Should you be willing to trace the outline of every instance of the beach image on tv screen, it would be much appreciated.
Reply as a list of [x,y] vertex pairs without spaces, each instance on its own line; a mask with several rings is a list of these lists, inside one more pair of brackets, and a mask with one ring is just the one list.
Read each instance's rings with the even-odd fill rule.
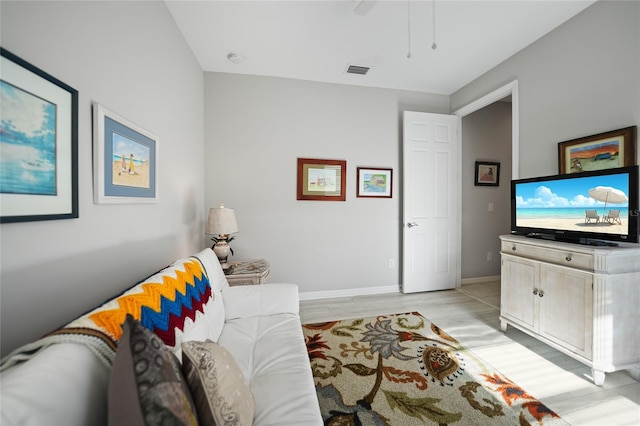
[[624,235],[628,235],[628,220],[629,216],[628,201],[629,188],[628,175],[623,173],[611,175],[552,180],[539,182],[517,183],[515,188],[516,204],[516,226],[528,228],[541,228],[553,230],[567,230]]

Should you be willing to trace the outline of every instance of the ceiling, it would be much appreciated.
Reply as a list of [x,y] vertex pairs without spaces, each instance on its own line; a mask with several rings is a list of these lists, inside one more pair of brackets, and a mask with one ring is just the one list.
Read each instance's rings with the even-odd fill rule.
[[[560,25],[592,4],[596,0],[545,0],[473,1],[435,0],[435,50],[431,48],[433,42],[433,2],[412,0],[374,1],[341,0],[305,1],[271,1],[165,0],[169,10],[204,71],[270,76],[334,83],[407,90],[446,95],[451,94]],[[371,67],[366,75],[346,74],[348,64]],[[226,58],[232,51],[241,57],[241,63],[233,63]]]

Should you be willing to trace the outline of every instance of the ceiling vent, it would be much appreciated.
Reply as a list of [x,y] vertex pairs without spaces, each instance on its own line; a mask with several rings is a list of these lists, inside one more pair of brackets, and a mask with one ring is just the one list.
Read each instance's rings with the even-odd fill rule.
[[370,67],[354,65],[349,64],[345,72],[351,74],[366,75],[370,69]]

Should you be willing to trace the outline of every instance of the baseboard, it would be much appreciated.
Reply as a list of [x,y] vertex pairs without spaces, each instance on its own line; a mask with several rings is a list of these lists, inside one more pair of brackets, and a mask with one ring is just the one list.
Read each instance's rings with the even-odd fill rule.
[[[331,298],[347,297],[378,294],[395,293],[400,292],[400,286],[390,286],[372,287],[325,291],[307,292],[299,292],[299,300],[311,300]],[[462,279],[460,284],[463,285],[490,282],[494,282],[500,280],[500,275],[492,276],[468,278]]]
[[500,278],[500,274],[495,276],[478,277],[461,279],[461,285],[474,284],[482,283],[499,281],[501,277]]
[[322,291],[312,292],[303,292],[299,293],[300,300],[310,300],[345,297],[391,293],[398,293],[400,290],[399,286],[392,285],[392,286],[371,287],[365,288],[359,288],[339,290]]

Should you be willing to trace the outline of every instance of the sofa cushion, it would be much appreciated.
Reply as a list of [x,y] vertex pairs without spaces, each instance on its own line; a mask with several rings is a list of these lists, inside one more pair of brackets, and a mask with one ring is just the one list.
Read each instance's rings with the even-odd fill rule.
[[175,356],[163,343],[158,336],[143,326],[130,315],[127,315],[112,368],[108,392],[108,425],[162,425],[166,424],[179,425],[198,425],[196,410],[187,385],[181,372],[179,363]]
[[106,405],[110,368],[85,346],[77,343],[60,343],[49,346],[35,354],[29,361],[15,365],[0,374],[1,399],[0,422],[1,426],[26,425],[106,426],[107,409]]
[[298,286],[294,284],[289,284],[282,283],[278,284],[268,284],[248,286],[236,286],[223,289],[223,297],[225,301],[225,316],[226,320],[287,313],[298,315],[299,311],[299,299]]
[[256,411],[253,424],[287,426],[322,426],[322,421],[316,392],[299,316],[294,314],[276,314],[267,316],[242,318],[228,320],[218,342],[230,351],[249,383],[256,402]]
[[182,344],[182,357],[183,371],[192,394],[200,422],[205,425],[223,425],[230,424],[251,426],[255,410],[255,404],[254,397],[240,369],[230,352],[210,339],[203,342],[187,342]]

